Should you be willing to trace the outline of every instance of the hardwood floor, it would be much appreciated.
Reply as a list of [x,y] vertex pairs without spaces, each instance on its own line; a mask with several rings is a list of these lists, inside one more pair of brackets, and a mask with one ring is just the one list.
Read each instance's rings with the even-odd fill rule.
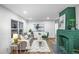
[[53,48],[54,49],[53,47],[55,44],[56,43],[55,38],[49,38],[47,42],[49,47],[51,51],[51,54],[55,53],[54,52]]

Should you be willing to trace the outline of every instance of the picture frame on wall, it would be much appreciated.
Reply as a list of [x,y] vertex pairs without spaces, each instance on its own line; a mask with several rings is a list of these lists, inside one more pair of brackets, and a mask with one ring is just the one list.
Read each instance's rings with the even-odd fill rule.
[[41,32],[44,31],[44,24],[34,24],[35,31]]

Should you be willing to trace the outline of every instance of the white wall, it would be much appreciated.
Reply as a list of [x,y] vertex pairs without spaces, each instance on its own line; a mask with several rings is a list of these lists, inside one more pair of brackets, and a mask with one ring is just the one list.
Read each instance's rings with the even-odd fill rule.
[[28,26],[27,30],[31,29],[34,30],[34,24],[44,24],[45,28],[44,26],[45,30],[44,28],[45,32],[49,32],[49,37],[53,37],[54,39],[55,35],[55,22],[53,21],[30,21],[28,22]]
[[79,5],[77,5],[76,8],[76,28],[79,29]]
[[24,26],[24,33],[26,29],[26,28],[25,24],[26,26],[26,23],[21,17],[17,16],[11,12],[9,11],[5,8],[1,6],[0,7],[0,53],[10,53],[10,49],[11,39],[11,19],[23,21],[25,25]]

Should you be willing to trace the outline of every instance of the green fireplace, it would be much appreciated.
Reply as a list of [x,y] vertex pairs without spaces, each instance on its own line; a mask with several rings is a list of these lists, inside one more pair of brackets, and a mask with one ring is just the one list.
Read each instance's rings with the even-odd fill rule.
[[68,53],[79,53],[79,30],[59,30],[57,32],[57,36],[58,44],[59,48],[63,51],[61,52]]
[[[57,31],[57,45],[58,49],[62,52],[60,53],[70,53],[68,54],[75,53],[79,53],[79,30],[76,29],[76,20],[75,7],[68,7],[59,13],[59,18],[60,16],[61,21],[59,21],[59,29]],[[63,15],[64,15],[64,16],[63,17]]]

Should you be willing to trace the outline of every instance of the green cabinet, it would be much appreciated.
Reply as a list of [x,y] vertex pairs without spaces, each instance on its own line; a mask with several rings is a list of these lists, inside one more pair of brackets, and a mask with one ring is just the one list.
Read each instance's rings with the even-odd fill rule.
[[68,7],[59,13],[59,17],[60,17],[65,14],[65,29],[69,29],[69,30],[73,28],[76,29],[76,16],[75,11],[75,7]]

